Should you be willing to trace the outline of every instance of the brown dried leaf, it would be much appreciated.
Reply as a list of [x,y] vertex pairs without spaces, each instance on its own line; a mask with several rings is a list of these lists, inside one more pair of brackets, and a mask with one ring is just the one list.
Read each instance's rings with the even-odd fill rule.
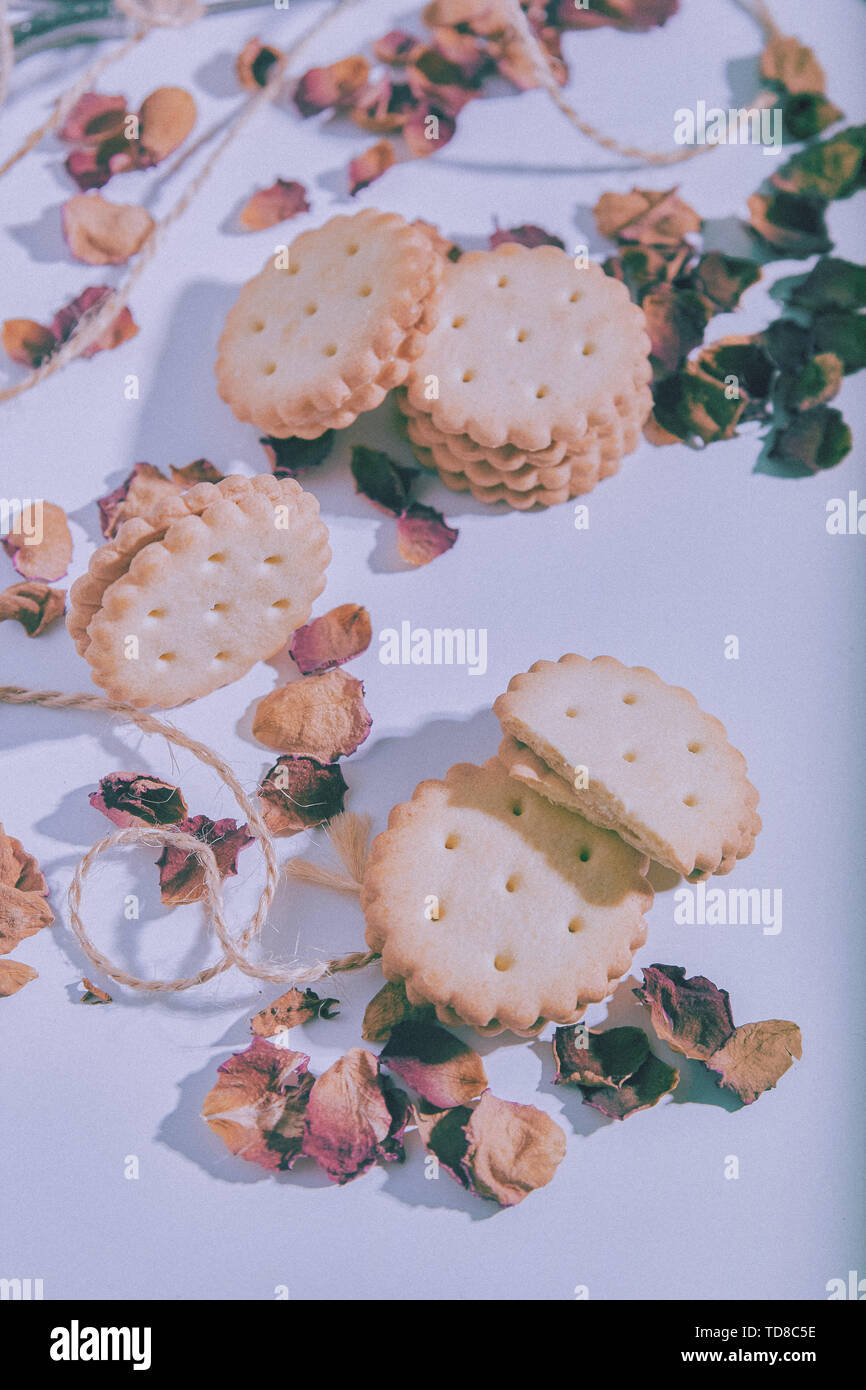
[[441,513],[435,509],[419,503],[410,503],[397,522],[397,540],[399,553],[404,560],[416,566],[427,564],[454,546],[460,531],[448,525]]
[[290,655],[304,675],[319,673],[340,665],[362,654],[369,646],[372,635],[370,617],[366,607],[348,603],[339,606],[297,630],[292,639]]
[[266,229],[309,210],[310,206],[303,183],[278,179],[274,184],[253,194],[242,209],[239,218],[241,226],[250,231]]
[[665,191],[642,190],[635,188],[628,194],[604,193],[593,209],[599,233],[611,239],[655,247],[676,246],[687,234],[700,232],[702,220],[692,208],[677,196],[679,190],[675,188]]
[[432,1023],[417,1021],[404,1021],[394,1025],[387,1043],[380,1055],[380,1060],[406,1084],[422,1096],[427,1103],[438,1109],[464,1105],[479,1095],[487,1088],[488,1082],[481,1057],[452,1034]]
[[824,221],[825,203],[821,198],[781,190],[768,195],[754,194],[748,198],[751,230],[779,255],[802,259],[817,253],[826,253],[833,247]]
[[398,1024],[410,1021],[420,1022],[431,1019],[435,1012],[433,1006],[427,1004],[419,1005],[411,1004],[407,998],[403,982],[396,980],[387,982],[368,1004],[363,1019],[362,1036],[365,1041],[381,1043]]
[[17,570],[25,579],[50,582],[58,579],[67,573],[73,550],[73,542],[64,510],[55,504],[43,501],[34,508],[22,508],[14,525],[2,540],[2,545]]
[[309,1097],[302,1147],[303,1153],[315,1159],[331,1180],[342,1185],[368,1170],[378,1159],[403,1161],[402,1138],[408,1118],[408,1104],[405,1094],[392,1086],[380,1073],[377,1058],[363,1049],[355,1048],[341,1058],[316,1080]]
[[460,1107],[436,1111],[419,1105],[415,1111],[418,1126],[425,1144],[443,1166],[465,1187],[482,1197],[496,1201],[503,1206],[512,1206],[523,1200],[529,1193],[550,1183],[567,1150],[565,1136],[559,1125],[543,1112],[533,1107],[500,1100],[486,1090],[474,1109]]
[[0,956],[8,954],[24,939],[31,936],[54,921],[54,915],[46,900],[48,887],[34,857],[26,852],[19,841],[7,835],[0,823]]
[[751,1104],[768,1089],[774,1088],[781,1077],[803,1053],[799,1026],[791,1022],[779,1020],[768,1020],[739,1026],[720,1049],[707,1060],[707,1067],[720,1074],[720,1085],[734,1092],[745,1105]]
[[147,167],[157,164],[173,152],[187,138],[195,123],[197,113],[194,98],[185,88],[166,86],[157,89],[146,98],[139,111],[139,136],[138,147],[140,166]]
[[367,85],[369,74],[369,63],[362,55],[353,55],[325,67],[315,67],[307,71],[299,80],[294,96],[295,103],[302,116],[307,117],[329,109],[350,106]]
[[363,684],[338,668],[322,674],[310,676],[277,689],[259,701],[253,719],[253,735],[261,743],[280,752],[288,752],[326,764],[353,753],[368,736],[372,721],[363,701]]
[[303,990],[292,988],[254,1016],[251,1021],[251,1031],[258,1036],[269,1038],[285,1030],[302,1024],[319,1017],[331,1020],[339,1011],[339,1002],[334,998],[321,998],[311,989]]
[[764,79],[776,83],[786,91],[792,93],[825,93],[826,81],[824,71],[813,51],[794,37],[786,37],[776,32],[770,40],[761,55],[760,68],[761,75]]
[[122,264],[139,251],[155,225],[152,217],[144,208],[134,205],[114,204],[95,193],[89,194],[81,193],[67,200],[62,207],[63,232],[71,253],[79,260],[91,265]]
[[89,794],[89,803],[119,828],[128,828],[135,825],[174,826],[188,818],[188,810],[180,789],[161,779],[144,773],[117,772],[107,775],[100,780],[98,790]]
[[57,345],[56,337],[49,328],[29,319],[8,319],[2,324],[2,346],[11,360],[30,368],[38,367],[51,356]]
[[[205,892],[204,869],[197,855],[167,843],[157,862],[162,903],[171,906],[188,904],[202,900]],[[253,841],[246,824],[239,826],[233,818],[226,818],[214,822],[203,814],[176,823],[174,829],[194,836],[212,848],[221,879],[237,874],[237,855]]]
[[20,961],[2,960],[0,964],[0,998],[9,997],[14,994],[38,976],[38,972],[32,967]]
[[55,589],[40,583],[24,581],[13,585],[0,593],[0,622],[10,619],[19,621],[30,637],[38,636],[52,623],[63,614],[65,607],[65,591]]
[[257,38],[251,38],[244,46],[235,62],[235,72],[242,89],[255,94],[268,84],[267,83],[285,70],[286,56],[281,50],[271,45],[265,45]]
[[381,140],[350,161],[348,168],[349,192],[353,196],[385,173],[396,161],[396,151],[389,140]]
[[347,786],[338,763],[323,765],[310,758],[285,756],[280,758],[266,774],[257,792],[263,803],[263,818],[271,834],[290,835],[328,822],[343,810]]
[[705,1061],[724,1044],[734,1031],[729,995],[703,976],[686,978],[684,967],[653,965],[643,970],[644,984],[633,991],[637,999],[651,1010],[652,1023],[657,1036],[675,1050],[690,1058]]
[[202,1116],[233,1154],[273,1171],[284,1171],[292,1167],[301,1150],[305,1111],[314,1080],[308,1071],[309,1059],[307,1055],[276,1046],[257,1036],[247,1049],[231,1057],[219,1066],[219,1078],[203,1101]]
[[104,990],[98,987],[85,976],[81,981],[84,992],[79,1002],[88,1005],[95,1005],[106,1004],[112,1002],[112,997]]

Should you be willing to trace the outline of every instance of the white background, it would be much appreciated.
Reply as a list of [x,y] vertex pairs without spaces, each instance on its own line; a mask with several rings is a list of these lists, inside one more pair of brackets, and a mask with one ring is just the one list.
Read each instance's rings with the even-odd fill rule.
[[[352,809],[371,812],[377,828],[420,779],[495,752],[499,730],[489,708],[512,674],[540,657],[607,652],[689,687],[746,752],[765,823],[754,854],[723,885],[783,889],[784,928],[675,926],[672,893],[658,895],[637,966],[663,960],[706,975],[731,992],[736,1022],[791,1017],[803,1028],[804,1058],[759,1104],[733,1114],[702,1069],[688,1062],[674,1097],[622,1124],[608,1123],[553,1081],[549,1042],[481,1041],[494,1092],[547,1109],[568,1133],[568,1154],[552,1185],[509,1212],[465,1194],[446,1174],[427,1182],[416,1135],[407,1159],[337,1190],[307,1163],[281,1178],[232,1158],[198,1115],[219,1063],[247,1044],[249,1015],[276,995],[234,975],[172,1000],[137,997],[117,987],[109,1008],[78,1005],[83,959],[65,921],[65,891],[74,862],[109,826],[86,799],[104,773],[148,768],[181,784],[192,813],[235,814],[230,795],[190,758],[96,715],[0,709],[0,818],[45,867],[58,922],[15,952],[40,978],[1,1006],[4,1102],[0,1276],[43,1278],[46,1297],[272,1298],[278,1284],[307,1299],[570,1299],[579,1284],[594,1298],[826,1298],[825,1283],[862,1263],[862,755],[862,537],[827,536],[825,503],[863,484],[863,398],[851,377],[838,400],[854,430],[855,450],[837,470],[800,482],[753,475],[759,444],[753,433],[701,453],[646,445],[589,498],[590,530],[575,531],[571,504],[531,516],[487,509],[425,480],[420,493],[461,529],[455,549],[419,572],[399,561],[392,524],[355,495],[347,464],[351,441],[362,440],[410,461],[386,405],[341,437],[326,467],[308,476],[330,528],[334,559],[318,613],[343,601],[368,605],[374,644],[349,670],[365,680],[373,736],[345,766]],[[212,371],[217,334],[241,283],[258,269],[284,230],[238,235],[235,215],[248,194],[279,176],[305,182],[313,205],[284,235],[356,206],[373,205],[432,220],[464,246],[484,245],[492,226],[532,222],[605,255],[589,210],[603,191],[674,184],[708,221],[707,245],[746,249],[736,220],[773,163],[756,148],[720,149],[670,171],[632,166],[580,138],[542,95],[502,90],[464,110],[455,140],[434,159],[403,163],[351,202],[344,168],[374,137],[347,125],[301,121],[289,103],[261,113],[232,149],[133,296],[140,334],[127,346],[70,368],[1,412],[0,491],[55,500],[68,510],[75,540],[74,579],[100,539],[95,502],[143,458],[164,468],[206,455],[224,471],[264,468],[257,438],[217,398]],[[633,37],[608,30],[566,37],[572,97],[584,116],[620,139],[666,149],[679,105],[745,103],[755,89],[759,32],[732,0],[688,0],[664,30]],[[72,192],[59,144],[48,140],[2,183],[0,314],[45,320],[83,288],[116,276],[74,263],[61,239],[59,205]],[[306,0],[285,13],[251,12],[152,37],[100,84],[137,104],[157,84],[191,85],[203,130],[237,106],[231,56],[252,33],[287,45],[323,8]],[[197,908],[161,911],[149,854],[107,860],[89,884],[84,912],[95,937],[130,969],[155,974],[188,972],[210,957]],[[778,23],[817,48],[834,101],[859,121],[866,11],[857,0],[775,0]],[[172,716],[180,727],[214,744],[251,791],[270,760],[249,733],[254,703],[289,674],[278,660]],[[281,889],[265,944],[275,958],[359,949],[363,926],[356,904],[318,890]],[[416,626],[487,627],[489,671],[380,666],[377,632],[407,619]],[[61,625],[34,642],[13,622],[0,627],[0,683],[86,691],[90,676]],[[23,63],[0,125],[0,150],[11,150],[93,53],[79,49]],[[334,982],[343,1014],[297,1033],[317,1073],[359,1040],[363,1008],[382,981],[373,969]],[[301,67],[342,57],[412,14],[384,3],[364,3],[318,40]],[[714,319],[708,336],[759,330],[775,313],[765,287],[804,263],[777,262],[735,315]],[[157,172],[115,179],[106,195],[165,213],[180,189]],[[250,847],[226,893],[233,922],[242,923],[261,886],[261,859]],[[862,214],[856,199],[829,210],[837,253],[862,260]],[[647,1022],[625,984],[589,1021]],[[282,842],[286,852],[327,853],[320,834]],[[125,893],[142,895],[142,921],[122,920]],[[126,374],[140,375],[141,400],[123,400]],[[726,635],[739,636],[740,660],[723,659]],[[138,1156],[139,1180],[124,1179],[126,1156]],[[739,1158],[739,1180],[724,1180],[727,1156]],[[0,554],[0,586],[17,577]]]

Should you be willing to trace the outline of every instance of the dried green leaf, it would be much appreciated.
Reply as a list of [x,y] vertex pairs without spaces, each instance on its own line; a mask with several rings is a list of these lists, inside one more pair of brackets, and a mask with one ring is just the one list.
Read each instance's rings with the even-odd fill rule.
[[846,376],[866,367],[866,314],[856,314],[840,310],[822,313],[813,320],[813,330],[816,349],[821,353],[832,353],[843,361]]
[[825,257],[818,261],[808,275],[789,278],[774,285],[771,292],[774,296],[800,308],[815,312],[834,308],[855,310],[866,307],[866,267],[839,258]]
[[799,142],[811,139],[844,117],[844,112],[823,96],[809,93],[785,95],[781,101],[784,137],[788,142]]
[[866,170],[863,165],[866,158],[866,124],[854,127],[849,127],[826,140],[798,152],[779,170],[772,175],[772,183],[781,190],[821,198],[827,201],[845,199],[866,185]]
[[825,89],[825,75],[822,67],[812,50],[794,37],[784,36],[776,32],[770,39],[761,55],[760,70],[762,77],[791,93],[823,93]]
[[823,199],[804,194],[779,191],[765,195],[755,193],[748,200],[751,217],[750,229],[779,256],[801,258],[828,251],[833,247],[824,220],[825,203]]
[[658,382],[654,390],[654,409],[652,418],[657,426],[668,435],[683,441],[701,440],[705,444],[733,437],[746,402],[736,397],[722,384],[690,362],[685,370],[673,374]]
[[834,398],[840,389],[844,373],[843,365],[840,359],[831,353],[822,353],[817,356],[795,377],[786,383],[784,394],[785,404],[790,411],[807,411]]
[[820,405],[794,418],[791,423],[774,433],[768,457],[779,472],[779,465],[785,470],[783,475],[791,477],[804,476],[836,466],[850,452],[852,445],[852,432],[837,409],[824,405]]

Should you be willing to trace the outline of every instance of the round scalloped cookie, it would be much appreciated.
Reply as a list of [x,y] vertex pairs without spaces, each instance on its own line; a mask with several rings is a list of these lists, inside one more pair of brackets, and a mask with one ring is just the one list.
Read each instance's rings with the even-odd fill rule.
[[[577,445],[591,427],[614,419],[650,376],[650,343],[642,310],[631,302],[626,287],[593,264],[578,270],[567,253],[551,245],[530,249],[507,242],[490,251],[474,251],[445,266],[440,292],[438,322],[426,338],[423,354],[413,364],[406,383],[410,405],[428,412],[438,430],[465,434],[486,447],[546,448],[558,440]],[[428,383],[433,377],[438,384],[438,397],[428,400]]]
[[274,435],[298,434],[310,438],[379,403],[386,390],[403,380],[436,316],[434,295],[444,263],[428,236],[396,214],[366,208],[353,216],[338,215],[317,229],[302,232],[289,246],[287,268],[278,270],[272,257],[262,271],[243,286],[220,338],[216,369],[219,392],[237,416]]
[[394,807],[386,829],[373,843],[364,876],[361,897],[368,946],[381,953],[385,978],[403,981],[411,1003],[432,1002],[441,1021],[467,1023],[484,1032],[512,1031],[533,1036],[548,1022],[574,1023],[588,1004],[604,999],[630,967],[633,954],[646,940],[645,914],[654,896],[645,875],[649,861],[608,831],[601,830],[510,779],[495,757],[482,766],[461,763],[451,768],[444,781],[422,781],[409,802]]

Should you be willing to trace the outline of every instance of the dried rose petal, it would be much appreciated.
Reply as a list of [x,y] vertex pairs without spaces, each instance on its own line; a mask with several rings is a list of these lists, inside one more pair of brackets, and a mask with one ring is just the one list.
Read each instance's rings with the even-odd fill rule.
[[150,774],[119,772],[102,777],[98,790],[89,794],[90,804],[105,815],[118,828],[128,828],[135,825],[176,825],[188,817],[187,807],[180,789]]
[[[65,342],[76,330],[85,314],[95,313],[112,291],[108,286],[90,287],[57,312],[51,326],[51,330],[59,342]],[[100,337],[80,354],[88,359],[100,351],[113,349],[137,334],[138,330],[128,307],[124,307],[108,326]]]
[[276,1046],[257,1036],[247,1049],[232,1056],[218,1068],[219,1078],[203,1101],[202,1116],[233,1154],[273,1171],[284,1171],[292,1167],[301,1150],[305,1109],[315,1079],[308,1073],[309,1059],[307,1055]]
[[43,501],[22,509],[15,523],[0,543],[12,560],[15,568],[25,579],[50,582],[59,579],[67,572],[73,554],[73,542],[64,510],[55,504]]
[[124,95],[105,95],[94,92],[87,92],[80,97],[68,114],[58,133],[60,139],[68,143],[77,144],[101,141],[111,134],[116,134],[122,127],[127,110],[127,101]]
[[385,77],[364,88],[356,99],[349,113],[351,120],[361,128],[377,133],[391,133],[402,129],[408,116],[416,109],[418,102],[407,83],[397,83]]
[[447,525],[441,513],[430,507],[417,503],[411,503],[397,521],[397,537],[399,553],[406,562],[419,566],[428,563],[451,548],[459,535],[459,531]]
[[342,604],[296,631],[292,640],[290,655],[304,675],[317,673],[339,666],[363,653],[369,646],[372,635],[370,617],[366,608],[353,604]]
[[265,87],[270,80],[284,71],[286,64],[286,55],[279,49],[271,45],[262,44],[258,38],[251,38],[244,46],[235,62],[235,70],[239,83],[244,90],[255,93]]
[[239,219],[242,226],[249,231],[266,229],[309,210],[310,206],[304,185],[298,182],[278,179],[274,184],[253,194],[242,209]]
[[710,252],[701,257],[690,277],[693,289],[707,300],[710,313],[729,312],[737,307],[743,292],[761,278],[761,269],[755,262],[748,259],[724,255],[718,252]]
[[287,477],[296,478],[299,469],[320,465],[330,452],[334,439],[334,430],[330,429],[314,439],[307,440],[296,437],[281,438],[264,436],[259,440],[268,456],[272,472],[279,478]]
[[373,47],[374,54],[378,60],[388,65],[403,66],[413,51],[421,41],[407,31],[395,29],[374,41]]
[[259,701],[253,719],[253,735],[261,743],[280,752],[290,752],[326,765],[353,753],[368,736],[373,721],[363,702],[363,683],[338,668],[322,674],[310,676],[277,689]]
[[180,488],[184,491],[200,482],[218,483],[226,476],[208,460],[203,458],[181,467],[170,465],[170,470],[174,481],[179,484]]
[[785,390],[785,403],[788,409],[801,412],[810,410],[835,398],[841,387],[844,375],[844,364],[834,353],[821,353],[811,360],[798,375],[787,383]]
[[480,83],[476,77],[468,77],[465,68],[458,63],[452,62],[441,50],[432,47],[421,50],[407,69],[407,81],[412,92],[419,101],[448,117],[456,117],[466,104],[479,94]]
[[823,257],[807,275],[793,282],[782,282],[773,287],[773,294],[796,306],[816,313],[829,309],[843,309],[854,310],[866,307],[866,267],[839,258]]
[[588,0],[588,8],[578,8],[572,0],[558,0],[550,21],[565,29],[589,29],[608,25],[626,31],[647,30],[655,26],[661,26],[679,10],[679,0]]
[[183,467],[170,466],[172,477],[168,478],[156,466],[143,462],[137,463],[130,474],[112,492],[97,500],[102,532],[106,538],[113,538],[124,521],[134,517],[154,523],[167,502],[200,482],[218,483],[225,476],[206,459],[199,459]]
[[349,106],[368,83],[369,63],[362,55],[353,55],[328,66],[309,69],[299,80],[294,97],[295,103],[302,116],[307,117],[335,107]]
[[0,622],[11,619],[20,622],[30,637],[38,636],[52,623],[63,614],[65,607],[65,591],[55,589],[40,583],[24,581],[9,587],[0,593]]
[[456,125],[454,117],[439,107],[426,105],[422,105],[410,113],[403,124],[402,133],[411,154],[415,158],[425,157],[434,153],[448,143],[455,133]]
[[413,226],[423,231],[441,256],[455,262],[462,253],[460,248],[456,242],[443,236],[436,225],[417,218],[412,221]]
[[326,823],[343,811],[347,786],[338,763],[324,765],[310,758],[283,756],[266,773],[257,793],[263,803],[263,820],[273,835],[295,834],[303,830]]
[[721,1085],[735,1093],[744,1104],[751,1104],[768,1089],[774,1088],[780,1078],[802,1054],[801,1030],[791,1021],[769,1020],[739,1026],[719,1050],[706,1062],[709,1069],[719,1073]]
[[0,956],[8,954],[24,939],[33,935],[53,922],[54,915],[46,900],[48,887],[34,857],[26,852],[19,841],[7,835],[0,823]]
[[409,501],[411,483],[418,474],[418,470],[404,467],[396,463],[386,454],[357,444],[352,450],[351,469],[357,491],[382,510],[396,516],[404,511]]
[[781,106],[785,139],[789,142],[809,140],[842,118],[844,112],[822,96],[809,93],[803,93],[796,95],[785,94],[781,99]]
[[787,466],[787,476],[806,476],[835,466],[850,453],[852,446],[852,431],[838,410],[824,405],[805,411],[783,428],[775,431],[769,457],[774,461]]
[[38,367],[51,356],[57,345],[57,341],[51,330],[36,322],[28,319],[9,319],[2,324],[2,345],[8,356],[17,363],[32,368]]
[[266,1038],[319,1017],[331,1020],[339,1011],[339,1002],[334,998],[321,998],[311,989],[302,990],[293,987],[277,999],[274,1003],[257,1013],[251,1020],[251,1029],[254,1034]]
[[[205,889],[204,869],[197,856],[168,843],[164,848],[157,863],[162,903],[171,906],[199,902],[204,897]],[[238,826],[234,819],[227,818],[214,822],[203,814],[176,823],[174,828],[200,839],[213,850],[221,880],[237,873],[237,855],[254,840],[246,825]]]
[[633,991],[639,1001],[650,1008],[653,1027],[658,1037],[676,1051],[694,1059],[706,1060],[722,1046],[734,1031],[729,995],[703,976],[686,978],[684,967],[655,964],[643,970],[644,984]]
[[378,1159],[403,1161],[402,1138],[408,1118],[408,1104],[405,1094],[392,1086],[380,1073],[377,1058],[368,1052],[357,1047],[341,1058],[316,1080],[309,1097],[302,1148],[303,1153],[315,1159],[331,1180],[342,1185],[368,1170]]
[[566,1151],[565,1135],[557,1123],[535,1107],[503,1101],[486,1091],[474,1109],[460,1107],[436,1111],[419,1105],[415,1110],[418,1126],[425,1144],[443,1166],[465,1187],[482,1197],[497,1201],[500,1205],[511,1206],[520,1202],[531,1192],[550,1183]]
[[81,981],[84,992],[79,1002],[88,1005],[95,1005],[106,1004],[112,1002],[112,997],[104,990],[98,987],[85,976]]
[[0,962],[0,998],[12,996],[34,979],[38,977],[38,972],[32,967],[20,961],[4,960]]
[[194,98],[185,88],[168,86],[158,88],[147,97],[139,109],[139,132],[138,149],[140,166],[147,167],[157,164],[173,152],[187,138],[195,123],[197,113]]
[[640,1068],[618,1087],[603,1087],[584,1090],[584,1103],[604,1114],[607,1118],[623,1120],[631,1114],[654,1106],[663,1097],[675,1089],[679,1080],[679,1072],[651,1053]]
[[488,1082],[481,1057],[452,1034],[429,1022],[405,1021],[395,1025],[379,1059],[407,1085],[420,1094],[427,1103],[438,1109],[464,1105],[481,1094],[487,1088]]
[[398,1024],[410,1021],[421,1021],[431,1019],[435,1012],[432,1005],[414,1005],[409,1002],[402,981],[388,981],[369,1003],[365,1011],[362,1028],[362,1037],[368,1042],[382,1042]]
[[530,224],[526,224],[508,229],[500,228],[497,222],[496,229],[489,237],[489,246],[491,250],[504,243],[515,243],[531,249],[545,245],[552,245],[564,250],[566,245],[560,238],[547,232],[543,228]]
[[140,206],[113,204],[99,195],[82,193],[67,200],[62,207],[63,231],[71,252],[79,260],[91,265],[122,264],[139,251],[155,225],[152,216]]
[[754,194],[747,199],[750,212],[750,230],[779,255],[801,259],[831,250],[832,246],[824,220],[825,202],[820,198],[780,190],[768,195]]
[[598,1031],[588,1030],[582,1025],[557,1027],[553,1041],[554,1058],[556,1065],[555,1084],[573,1084],[589,1089],[597,1087],[618,1087],[641,1067],[650,1054],[649,1042],[645,1033],[637,1027],[620,1027]]
[[113,172],[108,161],[100,160],[100,150],[95,148],[86,148],[72,151],[65,161],[66,170],[82,192],[102,188],[110,179]]
[[351,196],[355,196],[358,192],[383,175],[396,161],[396,153],[390,141],[381,140],[350,161],[348,168],[349,190]]
[[699,215],[677,196],[677,187],[666,191],[643,190],[635,188],[628,194],[604,193],[593,209],[599,233],[611,239],[654,247],[676,246],[687,234],[699,232],[702,224]]
[[666,373],[676,370],[683,362],[693,348],[701,344],[709,316],[705,301],[695,291],[675,288],[669,285],[662,285],[643,297],[641,302],[651,343],[651,353],[657,365]]
[[866,185],[866,125],[847,128],[824,142],[816,143],[798,152],[779,170],[771,176],[772,183],[782,190],[821,198],[826,201],[846,199]]
[[826,81],[824,71],[812,50],[793,37],[786,37],[776,32],[761,54],[760,71],[763,78],[777,84],[789,93],[824,93]]
[[861,371],[866,365],[866,315],[838,310],[829,310],[819,314],[813,322],[815,346],[820,353],[833,353],[842,361],[846,375]]
[[494,64],[486,44],[475,33],[465,33],[450,25],[434,25],[432,29],[432,48],[460,70],[463,80],[468,84],[473,84],[493,70]]
[[775,365],[758,336],[732,337],[718,339],[700,353],[697,362],[702,371],[727,384],[731,376],[736,377],[739,392],[749,400],[743,417],[763,418],[776,372]]
[[[746,405],[745,400],[732,397],[724,384],[701,370],[693,363],[688,363],[685,370],[673,373],[657,383],[654,389],[654,409],[644,433],[654,443],[666,443],[673,439],[688,441],[699,439],[705,444],[733,437]],[[652,427],[660,428],[665,437],[653,438]]]

